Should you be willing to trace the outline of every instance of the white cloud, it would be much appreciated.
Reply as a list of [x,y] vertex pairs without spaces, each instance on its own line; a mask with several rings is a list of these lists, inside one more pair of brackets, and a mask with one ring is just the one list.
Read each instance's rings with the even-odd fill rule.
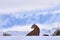
[[[0,32],[12,31],[32,31],[34,29],[31,29],[32,24],[28,24],[30,25],[21,25],[23,26],[19,25],[16,25],[7,29],[4,29],[0,30]],[[36,23],[36,24],[40,29],[41,31],[43,29],[50,30],[54,28],[60,28],[60,23],[56,23],[48,24],[40,24]]]
[[58,14],[60,13],[60,10],[56,10],[51,13]]
[[10,28],[2,30],[5,32],[6,31],[31,31],[32,29],[31,30],[31,25],[25,25],[23,26],[14,26]]
[[[31,26],[33,25],[26,25],[22,26],[14,26],[10,28],[2,30],[4,31],[2,32],[9,31],[32,31],[34,29],[31,29]],[[49,29],[47,30],[54,28],[49,24],[37,24],[40,29]]]
[[3,13],[7,12],[11,12],[22,11],[26,11],[39,9],[43,10],[53,8],[59,5],[60,0],[16,0],[18,1],[14,0],[8,0],[10,1],[6,0],[2,1],[4,0],[0,0],[0,12],[4,12]]

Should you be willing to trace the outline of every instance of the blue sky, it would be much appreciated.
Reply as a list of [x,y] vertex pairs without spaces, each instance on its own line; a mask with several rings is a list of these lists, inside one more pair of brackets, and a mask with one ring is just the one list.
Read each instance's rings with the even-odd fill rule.
[[[26,25],[30,25],[31,23],[31,25],[35,23],[35,24],[39,24],[46,25],[44,24],[49,25],[47,24],[51,25],[53,24],[54,26],[55,24],[58,25],[60,24],[60,17],[59,19],[60,15],[60,0],[28,0],[30,1],[26,0],[8,0],[10,1],[6,0],[0,0],[0,25],[1,23],[0,27],[1,29],[6,28],[14,27],[15,25],[15,27],[20,26],[21,28],[21,25],[25,26]],[[48,29],[48,28],[47,27],[47,29]]]
[[[3,22],[1,24],[3,25],[0,25],[0,27],[4,28],[8,28],[16,25],[21,25],[19,26],[23,25],[27,25],[36,23],[41,24],[49,24],[56,23],[60,23],[60,17],[59,19],[60,15],[59,13],[55,14],[57,13],[53,13],[54,11],[51,12],[47,11],[49,12],[46,11],[41,11],[43,12],[40,11],[36,12],[32,11],[34,12],[30,12],[26,11],[28,12],[18,12],[15,14],[11,13],[13,14],[0,14],[1,15],[0,18],[0,22]],[[45,12],[43,13],[47,12],[45,13],[47,14],[41,14],[41,13]],[[21,16],[20,17],[20,15],[21,15]]]

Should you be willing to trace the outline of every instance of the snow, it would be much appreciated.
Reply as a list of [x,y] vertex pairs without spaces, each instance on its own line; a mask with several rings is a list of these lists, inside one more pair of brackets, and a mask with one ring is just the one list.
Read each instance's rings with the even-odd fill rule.
[[[7,33],[12,35],[13,36],[25,36],[31,31],[4,31]],[[48,34],[50,36],[59,28],[54,28],[50,30],[46,29],[41,29],[40,31],[40,35],[38,36],[43,36],[44,34]],[[3,32],[0,32],[0,36],[3,36]]]
[[50,37],[46,36],[3,36],[5,37],[2,36],[1,35],[0,40],[60,40],[60,36],[53,36],[55,37],[52,36],[48,36]]

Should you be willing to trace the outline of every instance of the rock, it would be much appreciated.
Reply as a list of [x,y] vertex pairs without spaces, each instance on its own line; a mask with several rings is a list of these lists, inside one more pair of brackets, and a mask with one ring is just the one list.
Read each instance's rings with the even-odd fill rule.
[[50,36],[48,34],[44,34],[43,36]]
[[3,32],[3,36],[11,36],[9,33],[5,32]]

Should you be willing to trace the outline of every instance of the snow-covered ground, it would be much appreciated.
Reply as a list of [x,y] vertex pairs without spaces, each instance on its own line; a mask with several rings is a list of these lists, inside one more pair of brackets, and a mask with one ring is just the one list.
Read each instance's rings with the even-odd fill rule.
[[[12,30],[12,31],[11,30],[8,30],[8,31],[3,31],[3,32],[0,32],[0,36],[3,36],[3,32],[5,32],[11,35],[11,36],[26,36],[30,31],[17,31],[18,30],[14,31]],[[40,30],[40,35],[39,36],[43,36],[44,34],[48,34],[49,36],[52,36],[52,35],[58,28],[54,28],[49,30],[48,29],[42,29]],[[31,31],[32,31],[32,30]]]
[[1,40],[60,40],[60,36],[53,36],[55,37],[51,36],[49,37],[47,36],[5,36],[7,37],[3,36],[5,37],[1,36],[0,39]]

